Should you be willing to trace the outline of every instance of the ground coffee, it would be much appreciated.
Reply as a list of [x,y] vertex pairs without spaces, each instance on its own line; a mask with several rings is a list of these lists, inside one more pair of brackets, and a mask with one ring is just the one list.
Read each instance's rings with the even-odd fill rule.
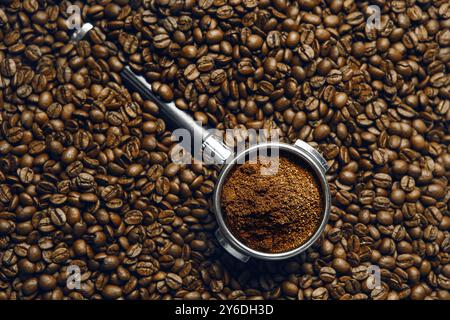
[[255,161],[247,162],[234,168],[225,182],[222,192],[222,208],[226,222],[233,234],[248,247],[262,252],[279,253],[293,250],[308,240],[319,227],[323,210],[323,204],[320,185],[315,176],[306,165],[302,164],[288,156],[283,155],[279,157],[278,170],[271,175],[264,175],[263,167],[272,166],[271,161],[278,161],[270,158],[260,157]]

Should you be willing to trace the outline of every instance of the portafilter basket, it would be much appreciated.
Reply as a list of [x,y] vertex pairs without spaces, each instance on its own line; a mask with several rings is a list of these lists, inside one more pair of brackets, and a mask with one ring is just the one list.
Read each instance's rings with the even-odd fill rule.
[[[231,162],[227,162],[223,167],[216,183],[215,190],[213,196],[213,208],[219,227],[216,232],[216,236],[219,242],[231,255],[240,260],[246,262],[251,257],[264,260],[283,260],[299,254],[309,248],[320,236],[326,225],[330,215],[331,201],[331,196],[329,186],[326,177],[328,166],[325,160],[315,149],[305,142],[301,140],[297,140],[294,145],[272,142],[255,145],[245,150],[236,156]],[[244,163],[246,158],[251,158],[261,154],[268,155],[270,150],[277,150],[279,154],[289,154],[297,163],[307,165],[305,166],[313,172],[320,185],[320,189],[323,194],[322,198],[323,210],[320,225],[311,237],[304,243],[300,246],[290,251],[279,253],[268,253],[255,250],[247,246],[234,236],[227,225],[222,211],[221,200],[223,186],[229,175],[237,165]]]

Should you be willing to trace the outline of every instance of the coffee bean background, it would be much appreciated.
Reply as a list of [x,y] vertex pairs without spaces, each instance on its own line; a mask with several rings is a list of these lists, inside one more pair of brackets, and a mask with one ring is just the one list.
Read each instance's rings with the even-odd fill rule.
[[[72,2],[81,8],[82,20],[91,22],[95,27],[80,43],[70,43],[68,1],[34,0],[1,0],[0,11],[0,299],[444,299],[450,299],[450,225],[448,180],[450,176],[450,87],[448,71],[450,60],[450,12],[447,0],[395,0],[389,1],[321,0],[105,0]],[[283,141],[305,140],[324,154],[331,168],[328,175],[333,197],[332,217],[321,239],[308,252],[284,262],[272,263],[257,261],[242,264],[224,252],[213,236],[216,224],[209,204],[218,170],[200,165],[175,165],[168,155],[174,144],[156,105],[125,89],[118,72],[127,64],[146,77],[160,97],[191,113],[202,124],[217,128],[278,129]],[[82,271],[80,290],[67,288],[68,268],[75,265]],[[371,29],[365,24],[370,15],[369,5],[379,5],[382,14],[380,29]],[[372,264],[381,267],[381,286],[370,290],[372,278],[367,271]]]

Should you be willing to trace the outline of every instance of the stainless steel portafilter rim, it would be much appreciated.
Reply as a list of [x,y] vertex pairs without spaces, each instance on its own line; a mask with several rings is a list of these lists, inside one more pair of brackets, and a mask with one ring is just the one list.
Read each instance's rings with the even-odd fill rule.
[[[245,150],[239,154],[230,162],[225,164],[218,178],[213,196],[213,207],[219,227],[216,233],[216,235],[220,243],[230,254],[243,261],[247,261],[250,257],[265,260],[284,260],[299,254],[305,251],[316,242],[322,233],[326,226],[330,215],[331,205],[331,195],[328,183],[326,179],[326,172],[328,169],[326,162],[320,154],[313,148],[303,141],[299,140],[293,145],[282,143],[266,143],[253,146]],[[295,156],[309,166],[314,172],[320,184],[323,195],[323,201],[324,209],[320,226],[310,238],[303,244],[297,248],[283,253],[268,253],[255,250],[247,246],[234,236],[226,224],[222,210],[221,203],[221,196],[224,183],[234,167],[245,157],[249,154],[258,150],[275,147],[279,149],[280,153],[285,152]]]

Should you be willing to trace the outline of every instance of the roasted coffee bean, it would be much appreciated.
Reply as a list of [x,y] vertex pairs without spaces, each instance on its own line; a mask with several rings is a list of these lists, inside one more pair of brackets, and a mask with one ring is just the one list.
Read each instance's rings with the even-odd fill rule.
[[329,294],[327,289],[324,287],[319,287],[312,292],[311,297],[312,300],[326,300],[329,298]]
[[206,42],[211,45],[214,44],[219,43],[223,38],[224,34],[222,30],[218,29],[213,29],[208,31],[207,31],[205,35]]
[[174,273],[168,273],[165,280],[168,287],[169,287],[174,290],[176,290],[180,288],[182,286],[183,282],[182,278],[178,275]]
[[41,49],[36,45],[30,45],[25,49],[24,53],[25,57],[31,61],[35,62],[41,58],[42,54]]
[[0,73],[4,76],[9,78],[15,75],[17,71],[17,67],[16,63],[13,59],[9,58],[2,60],[1,64],[0,65]]
[[197,63],[197,67],[200,72],[207,72],[211,70],[215,67],[214,59],[210,56],[208,55],[206,55],[198,59]]
[[102,292],[102,296],[106,299],[113,300],[117,299],[121,297],[123,293],[122,290],[122,288],[116,285],[108,284],[103,288]]
[[192,81],[196,79],[200,76],[200,73],[197,68],[194,64],[190,64],[192,65],[187,66],[185,70],[184,71],[184,76],[185,76],[187,80]]
[[32,182],[34,177],[34,171],[31,169],[27,167],[23,168],[18,170],[18,175],[21,182],[25,184],[28,184]]
[[154,37],[153,40],[153,45],[156,47],[154,48],[162,49],[166,48],[170,45],[171,41],[171,40],[168,34],[166,34],[162,33],[164,34],[159,34]]
[[67,219],[66,214],[63,210],[59,208],[54,208],[56,209],[51,209],[49,213],[50,213],[50,218],[53,224],[57,226],[62,226],[66,223]]
[[327,267],[323,267],[320,271],[320,279],[325,282],[328,283],[329,283],[333,282],[336,277],[336,272],[333,268]]

